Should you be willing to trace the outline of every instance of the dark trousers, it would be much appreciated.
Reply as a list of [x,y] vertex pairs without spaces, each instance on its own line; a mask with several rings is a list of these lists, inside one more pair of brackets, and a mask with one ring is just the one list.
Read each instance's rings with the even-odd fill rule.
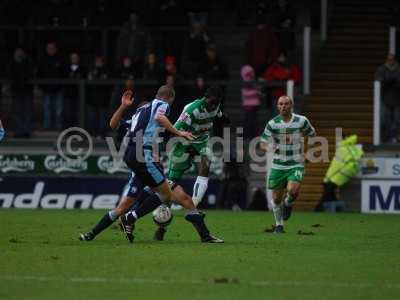
[[32,124],[33,106],[32,91],[20,91],[13,93],[13,107],[15,126],[14,130],[16,135],[30,135],[32,131]]
[[258,107],[254,107],[252,108],[248,108],[244,109],[244,136],[246,140],[247,140],[251,139],[257,135],[257,111]]
[[88,105],[86,106],[87,116],[87,128],[90,133],[95,136],[105,136],[106,133],[108,129],[107,125],[108,123],[108,118],[107,120],[108,113],[107,108],[102,106]]

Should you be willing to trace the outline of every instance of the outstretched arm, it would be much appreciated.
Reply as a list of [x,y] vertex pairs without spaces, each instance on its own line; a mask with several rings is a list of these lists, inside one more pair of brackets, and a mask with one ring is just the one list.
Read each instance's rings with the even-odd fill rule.
[[155,117],[155,120],[168,131],[177,136],[183,137],[189,140],[193,140],[194,138],[193,134],[189,132],[184,131],[180,131],[176,129],[165,115],[161,114],[157,114]]
[[133,92],[128,90],[123,95],[121,99],[121,104],[117,110],[114,113],[110,120],[109,124],[112,129],[116,129],[118,126],[123,116],[123,114],[126,108],[133,104],[134,100],[133,96]]

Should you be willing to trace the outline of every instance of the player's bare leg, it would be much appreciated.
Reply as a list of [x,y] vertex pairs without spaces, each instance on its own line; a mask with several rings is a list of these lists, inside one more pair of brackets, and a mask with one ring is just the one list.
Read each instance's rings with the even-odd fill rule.
[[165,179],[164,182],[156,187],[152,187],[152,190],[157,193],[160,197],[160,200],[163,202],[167,203],[171,202],[172,196],[172,192],[170,187],[167,181]]
[[121,200],[116,208],[106,213],[100,220],[88,233],[80,234],[79,239],[82,241],[88,241],[92,240],[100,233],[107,228],[116,220],[122,215],[129,210],[134,203],[136,198],[124,196]]
[[287,193],[284,200],[283,207],[283,220],[287,220],[290,218],[294,201],[296,200],[299,194],[301,185],[300,182],[293,181],[289,181],[287,185]]
[[283,209],[282,200],[284,193],[284,189],[280,189],[278,190],[272,190],[272,198],[271,203],[274,216],[275,220],[275,226],[274,233],[282,233],[284,232],[283,227]]

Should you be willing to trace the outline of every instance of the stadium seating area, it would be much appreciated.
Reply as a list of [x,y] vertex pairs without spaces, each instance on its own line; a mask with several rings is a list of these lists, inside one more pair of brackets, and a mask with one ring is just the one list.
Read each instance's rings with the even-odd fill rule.
[[[276,60],[280,52],[284,51],[289,58],[296,57],[296,12],[290,3],[276,1],[247,3],[243,1],[191,4],[181,1],[149,1],[134,5],[131,1],[121,1],[118,9],[108,1],[95,1],[95,5],[83,5],[78,1],[41,1],[41,7],[49,7],[45,11],[32,4],[24,7],[22,17],[18,8],[22,6],[22,2],[2,2],[0,37],[0,58],[2,65],[8,66],[0,71],[0,79],[3,84],[0,105],[5,113],[3,118],[8,129],[15,133],[14,137],[29,137],[32,131],[66,128],[83,120],[76,112],[82,94],[85,103],[81,111],[85,110],[86,124],[80,124],[94,133],[104,135],[104,123],[97,128],[89,128],[94,116],[105,116],[105,112],[115,106],[125,85],[134,86],[138,96],[143,99],[151,98],[156,85],[167,82],[177,86],[178,96],[174,114],[175,118],[185,103],[202,94],[204,87],[216,80],[240,80],[238,66],[250,62],[257,70],[257,75],[262,76],[269,65]],[[62,115],[58,123],[46,120],[47,100],[57,98]],[[31,112],[33,106],[33,124],[20,124],[21,120],[7,117],[14,114],[17,105]],[[238,37],[233,40],[240,52],[231,48],[225,33],[239,24]],[[62,79],[68,81],[38,83],[36,79]],[[227,92],[230,99],[240,104],[240,96]],[[85,82],[83,93],[79,87],[79,80],[91,81],[90,87]],[[269,43],[260,44],[264,36],[269,36]],[[242,37],[248,40],[247,46],[243,45]],[[221,20],[220,15],[230,16]],[[51,68],[53,62],[58,68]]]

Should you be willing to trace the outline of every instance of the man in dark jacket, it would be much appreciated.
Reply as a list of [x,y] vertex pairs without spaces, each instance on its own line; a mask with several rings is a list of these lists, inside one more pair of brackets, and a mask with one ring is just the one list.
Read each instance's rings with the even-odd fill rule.
[[12,109],[15,121],[15,137],[30,137],[32,129],[32,90],[32,86],[28,81],[32,79],[33,73],[33,67],[25,52],[21,47],[16,47],[14,54],[14,58],[9,66],[9,70],[8,72],[11,83],[12,105]]
[[[76,112],[76,107],[79,107],[79,87],[78,83],[73,85],[67,85],[65,89],[65,111],[64,126],[67,127],[76,126],[78,121],[78,115]],[[78,53],[74,52],[70,54],[70,58],[69,63],[66,70],[66,75],[68,79],[72,79],[76,80],[85,79],[86,75],[86,70],[82,66],[80,62],[80,57]]]
[[396,55],[389,53],[384,64],[379,66],[375,74],[375,80],[381,81],[382,87],[382,98],[381,113],[383,142],[398,143],[400,140],[400,100],[400,66],[395,57]]
[[202,62],[199,69],[199,73],[203,74],[206,80],[222,80],[228,78],[228,73],[226,64],[222,61],[218,55],[216,46],[213,44],[209,44],[206,49],[206,58]]
[[[107,111],[110,105],[111,91],[111,86],[102,84],[88,85],[88,96],[86,99],[86,108],[88,119],[87,127],[90,133],[95,136],[105,136],[107,130],[107,126],[106,122],[107,118]],[[94,60],[94,64],[89,71],[88,76],[88,81],[95,81],[99,82],[107,79],[110,77],[110,73],[105,63],[105,60],[103,56],[97,55]]]
[[[59,131],[62,127],[62,117],[64,104],[63,87],[57,84],[47,84],[41,86],[44,96],[43,100],[44,118],[43,128],[47,130],[51,128],[52,115],[55,115],[55,125]],[[55,42],[49,42],[46,46],[46,55],[42,59],[38,69],[37,77],[44,79],[58,79],[63,78],[63,66],[58,54],[57,46]]]

